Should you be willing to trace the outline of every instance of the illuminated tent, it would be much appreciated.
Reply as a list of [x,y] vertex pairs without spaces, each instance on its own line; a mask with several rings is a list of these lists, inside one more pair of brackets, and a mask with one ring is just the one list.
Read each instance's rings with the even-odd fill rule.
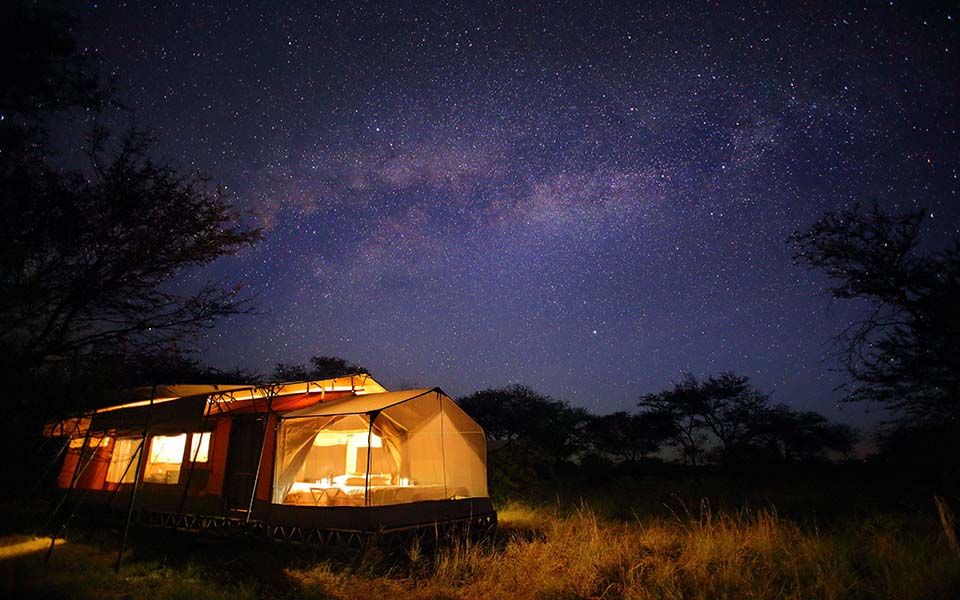
[[44,433],[64,440],[58,486],[68,492],[80,489],[79,502],[156,517],[161,523],[203,523],[205,527],[224,520],[270,527],[289,537],[291,531],[345,530],[370,532],[456,521],[495,523],[495,515],[486,490],[486,445],[482,429],[438,388],[389,392],[367,374],[325,380],[252,386],[159,386],[136,391],[124,403],[49,423]]
[[353,396],[283,414],[279,422],[272,502],[276,504],[309,504],[323,506],[378,506],[430,500],[440,500],[487,496],[485,440],[483,430],[438,388]]

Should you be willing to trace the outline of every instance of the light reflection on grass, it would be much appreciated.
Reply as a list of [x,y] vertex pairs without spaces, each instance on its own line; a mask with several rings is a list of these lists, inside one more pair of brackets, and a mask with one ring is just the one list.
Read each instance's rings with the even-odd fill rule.
[[[238,545],[228,541],[211,542],[181,533],[163,542],[159,534],[148,532],[135,542],[119,576],[112,570],[117,551],[111,539],[96,546],[76,541],[56,547],[47,571],[42,568],[44,553],[20,554],[0,563],[0,596],[94,598],[315,598],[319,599],[404,598],[764,598],[911,599],[960,597],[960,560],[950,552],[935,514],[871,515],[824,523],[798,521],[778,514],[774,508],[715,511],[705,501],[694,509],[682,507],[671,514],[627,519],[609,517],[583,502],[573,507],[508,502],[499,507],[501,528],[493,540],[435,548],[414,544],[398,555],[386,556],[374,550],[357,563],[307,547],[257,542]],[[11,540],[7,547],[45,548],[50,539],[31,540],[25,536]]]

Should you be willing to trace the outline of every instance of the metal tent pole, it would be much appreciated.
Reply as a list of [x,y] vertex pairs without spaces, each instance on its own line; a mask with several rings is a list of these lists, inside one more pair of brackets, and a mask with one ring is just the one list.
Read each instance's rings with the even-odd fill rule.
[[[124,482],[130,468],[135,460],[139,460],[139,456],[142,451],[143,440],[141,439],[138,443],[137,449],[134,452],[130,457],[115,487],[108,498],[106,505],[109,508]],[[115,450],[116,448],[116,441],[115,443]]]
[[247,512],[245,519],[245,523],[249,523],[251,518],[255,498],[260,476],[270,415],[272,410],[272,403],[276,390],[275,386],[269,386],[266,390],[268,399],[267,406],[267,411],[264,418],[264,424],[262,430],[260,450]]
[[199,427],[199,432],[200,438],[198,441],[197,447],[193,447],[193,433],[189,438],[191,444],[190,449],[190,456],[191,462],[184,489],[178,504],[177,515],[182,514],[185,502],[196,466],[196,459],[199,452],[199,448],[206,427],[209,421],[208,400],[204,401],[204,408]]
[[[43,525],[40,531],[44,531],[50,525],[57,514],[68,499],[74,489],[77,482],[91,461],[89,458],[86,463],[83,462],[84,454],[88,445],[91,429],[89,426],[83,438],[82,445],[78,454],[77,462],[72,475],[70,485]],[[52,535],[53,539],[57,536]]]
[[30,497],[35,496],[42,486],[44,481],[54,467],[66,451],[71,440],[70,435],[80,430],[80,416],[77,419],[76,425],[71,433],[66,435],[66,439],[54,457],[50,460],[42,473],[36,481],[31,490]]
[[368,426],[367,447],[367,463],[365,471],[365,489],[364,491],[365,507],[370,505],[369,491],[370,483],[370,474],[372,450],[372,428],[374,420],[378,417],[379,411],[375,411],[368,414],[369,422]]
[[445,438],[443,422],[444,418],[443,403],[443,397],[438,390],[437,397],[439,402],[440,430],[441,461],[442,467],[444,491],[444,499],[448,499],[447,476],[447,467],[445,453]]
[[[91,452],[91,458],[87,460],[86,464],[82,464],[83,455],[88,443],[90,432],[90,428],[88,427],[78,458],[70,486],[43,526],[44,531],[51,522],[69,497],[76,483],[88,465],[92,462],[92,458],[95,454]],[[57,536],[57,532],[55,530],[51,532],[51,542],[46,553],[44,563],[44,569],[47,566],[51,557]],[[65,531],[69,518],[60,526]]]
[[137,469],[135,473],[133,486],[120,548],[118,552],[117,561],[115,567],[115,572],[119,572],[123,556],[126,546],[136,497],[139,486],[141,482],[141,476],[143,461],[146,450],[146,446],[145,442],[149,432],[152,409],[156,396],[156,383],[152,387],[150,402],[148,406],[137,463]]

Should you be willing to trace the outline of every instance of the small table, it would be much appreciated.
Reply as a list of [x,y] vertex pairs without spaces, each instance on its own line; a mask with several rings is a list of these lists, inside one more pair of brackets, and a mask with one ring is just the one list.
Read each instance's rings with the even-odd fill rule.
[[337,486],[325,487],[317,487],[311,486],[309,489],[316,506],[331,506],[335,504],[335,500],[339,494],[340,490]]

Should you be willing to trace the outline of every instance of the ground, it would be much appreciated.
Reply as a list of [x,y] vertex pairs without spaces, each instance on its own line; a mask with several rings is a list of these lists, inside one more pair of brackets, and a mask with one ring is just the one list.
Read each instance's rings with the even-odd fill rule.
[[519,499],[496,499],[501,525],[495,537],[483,541],[443,545],[411,544],[396,553],[317,548],[252,540],[213,539],[184,532],[153,529],[135,530],[119,571],[115,572],[120,529],[76,523],[50,552],[50,537],[33,538],[27,528],[42,512],[21,509],[0,542],[0,596],[9,597],[56,598],[394,598],[810,598],[960,598],[960,556],[951,549],[934,500],[937,485],[908,475],[884,475],[829,471],[809,471],[764,476],[709,473],[626,477],[603,481],[544,484]]

